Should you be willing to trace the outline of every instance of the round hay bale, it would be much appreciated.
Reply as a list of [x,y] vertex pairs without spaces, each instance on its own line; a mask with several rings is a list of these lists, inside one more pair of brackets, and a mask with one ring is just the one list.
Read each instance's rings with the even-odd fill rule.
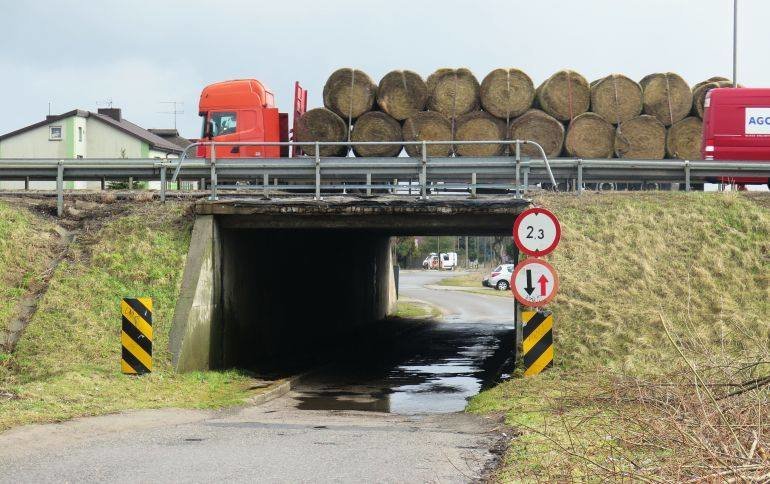
[[521,70],[513,68],[507,69],[496,69],[490,72],[483,80],[480,86],[480,101],[483,109],[494,116],[503,119],[509,119],[525,113],[532,105],[535,93],[535,89],[531,78]]
[[601,116],[610,123],[617,125],[639,115],[642,110],[642,90],[639,84],[624,75],[618,74],[613,74],[593,83],[590,88],[591,102],[591,111]]
[[669,157],[688,160],[698,160],[703,159],[700,150],[702,131],[702,120],[694,115],[683,119],[672,125],[668,130],[666,137],[666,150]]
[[717,82],[730,81],[728,78],[720,76],[715,76],[710,78],[703,81],[701,81],[692,86],[692,90],[695,91],[699,86],[712,82]]
[[437,111],[451,118],[455,118],[464,114],[475,111],[479,108],[479,93],[480,87],[476,77],[466,68],[450,69],[443,68],[438,70],[431,75],[426,83],[428,90],[428,110]]
[[[385,113],[377,111],[371,111],[360,116],[354,125],[351,135],[351,141],[356,142],[402,142],[402,132],[401,125],[394,119]],[[363,157],[394,157],[398,155],[402,149],[402,145],[387,145],[353,146],[353,151],[356,156]]]
[[323,89],[323,98],[324,106],[334,112],[345,120],[353,120],[372,109],[376,96],[377,87],[368,75],[362,71],[351,68],[343,68],[331,73]]
[[667,127],[688,115],[692,107],[692,92],[684,79],[673,73],[656,73],[646,76],[640,83],[643,89],[643,110],[645,114],[653,115]]
[[550,115],[561,121],[568,121],[589,110],[590,98],[590,87],[586,79],[578,73],[570,70],[561,70],[549,77],[538,89],[538,104],[541,109]]
[[565,149],[570,156],[582,158],[611,158],[614,150],[614,137],[615,131],[612,125],[599,115],[591,112],[586,112],[574,118],[571,122],[567,130],[565,141]]
[[615,137],[614,151],[619,158],[632,159],[663,159],[665,155],[666,129],[658,119],[649,115],[641,115],[625,121],[617,126]]
[[[310,110],[305,113],[298,119],[296,129],[294,134],[296,142],[342,142],[347,141],[348,130],[347,125],[343,119],[333,112],[324,108],[316,108]],[[319,149],[320,156],[342,156],[346,154],[347,150],[347,146],[321,146]],[[311,144],[302,146],[303,151],[310,156],[315,156],[315,146]]]
[[[505,135],[505,123],[489,114],[481,111],[477,111],[465,115],[457,119],[456,124],[454,141],[503,140]],[[455,146],[455,153],[460,156],[497,156],[502,154],[504,150],[504,144],[465,144],[457,143]]]
[[380,109],[398,121],[402,121],[423,110],[427,101],[427,87],[421,76],[413,71],[405,70],[396,70],[388,73],[381,79],[377,91],[377,103]]
[[[402,129],[404,141],[452,141],[452,130],[451,121],[446,117],[440,113],[431,111],[417,113],[406,120]],[[427,155],[431,157],[446,157],[450,155],[452,151],[452,144],[444,145],[427,145],[426,148]],[[419,157],[422,153],[422,147],[417,145],[405,145],[404,147],[408,155],[414,157]]]
[[732,87],[732,82],[728,80],[718,81],[700,83],[693,88],[693,97],[691,114],[703,119],[705,100],[707,94],[711,89],[718,88]]
[[[531,109],[511,122],[509,133],[509,139],[531,140],[540,144],[548,157],[556,157],[560,155],[563,147],[565,132],[563,124],[556,119],[541,110]],[[541,153],[534,145],[524,144],[520,146],[522,156],[528,156],[534,158],[541,158]],[[510,146],[510,152],[515,153],[515,144]]]

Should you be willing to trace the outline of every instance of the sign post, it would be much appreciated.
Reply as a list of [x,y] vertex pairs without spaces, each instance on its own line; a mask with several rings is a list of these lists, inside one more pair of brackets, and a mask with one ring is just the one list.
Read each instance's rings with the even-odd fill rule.
[[[516,264],[510,283],[511,290],[516,300],[515,310],[516,346],[515,358],[518,365],[524,365],[524,376],[532,376],[552,365],[553,354],[552,331],[553,317],[551,313],[540,309],[553,299],[559,287],[558,275],[552,266],[539,258],[551,253],[559,243],[561,236],[561,227],[555,215],[547,209],[536,207],[525,210],[517,217],[514,223],[512,233],[516,247],[515,260]],[[529,256],[520,262],[519,251]]]

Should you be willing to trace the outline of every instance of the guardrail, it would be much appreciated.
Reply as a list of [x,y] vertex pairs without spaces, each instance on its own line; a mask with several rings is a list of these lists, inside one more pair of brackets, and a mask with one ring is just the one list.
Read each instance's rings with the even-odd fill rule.
[[[230,189],[269,197],[280,191],[309,191],[319,200],[323,191],[365,190],[368,195],[374,190],[385,190],[411,194],[413,188],[422,200],[430,195],[465,192],[474,198],[480,188],[503,189],[511,191],[518,197],[531,185],[569,181],[579,195],[587,183],[623,182],[632,183],[683,183],[687,191],[692,184],[753,177],[770,179],[770,161],[715,161],[548,158],[532,159],[520,155],[520,144],[538,144],[524,140],[501,141],[455,142],[451,144],[480,144],[503,143],[515,146],[513,156],[477,157],[427,157],[427,147],[433,144],[446,144],[450,142],[417,142],[422,148],[420,157],[367,158],[304,156],[288,158],[229,158],[217,160],[215,155],[209,159],[184,157],[178,160],[142,159],[0,159],[0,180],[55,180],[59,212],[63,209],[64,181],[111,180],[160,180],[160,199],[165,200],[169,170],[174,170],[172,180],[202,180],[210,184],[212,200],[217,198],[217,189]],[[339,143],[275,143],[282,145],[318,148]],[[211,147],[247,144],[243,143],[207,143]],[[346,145],[367,145],[383,143],[342,143]]]

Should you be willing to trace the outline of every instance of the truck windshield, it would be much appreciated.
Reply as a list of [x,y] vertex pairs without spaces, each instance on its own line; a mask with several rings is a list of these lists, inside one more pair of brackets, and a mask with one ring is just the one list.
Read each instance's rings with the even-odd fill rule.
[[216,113],[212,113],[209,119],[211,124],[211,136],[215,137],[235,133],[237,125],[237,118],[235,112],[218,112]]

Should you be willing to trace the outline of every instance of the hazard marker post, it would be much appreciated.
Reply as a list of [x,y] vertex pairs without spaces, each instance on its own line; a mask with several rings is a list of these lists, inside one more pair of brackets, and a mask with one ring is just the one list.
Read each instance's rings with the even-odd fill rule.
[[147,297],[139,298],[123,298],[120,303],[122,320],[121,342],[122,346],[121,357],[121,369],[124,374],[137,375],[152,372],[152,342],[153,338],[152,317],[152,299]]
[[[553,365],[553,316],[551,312],[543,309],[554,297],[560,287],[558,275],[552,266],[539,258],[551,253],[557,246],[561,237],[561,226],[555,215],[545,208],[537,207],[525,210],[517,217],[513,226],[512,235],[516,246],[515,259],[516,264],[510,283],[511,290],[516,300],[515,309],[516,345],[515,359],[524,368],[524,376],[533,376]],[[519,262],[519,251],[529,257]]]

